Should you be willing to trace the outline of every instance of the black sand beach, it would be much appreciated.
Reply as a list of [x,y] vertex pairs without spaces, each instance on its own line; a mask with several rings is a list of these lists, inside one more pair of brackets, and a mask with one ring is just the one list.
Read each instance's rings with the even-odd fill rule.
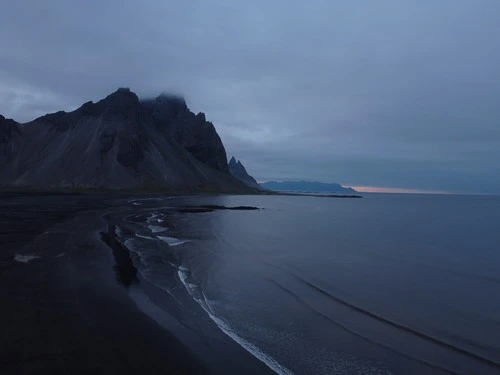
[[[0,311],[0,373],[5,374],[146,374],[271,373],[269,369],[226,336],[204,316],[198,317],[203,335],[194,332],[188,323],[175,321],[168,313],[170,306],[162,291],[137,278],[137,274],[127,254],[114,239],[112,225],[101,218],[121,210],[127,197],[86,194],[74,195],[9,194],[3,193],[0,198],[0,297],[2,304]],[[138,307],[137,300],[148,301],[155,298],[155,307],[160,306],[153,314],[143,314],[148,304]],[[144,297],[145,287],[150,297]]]
[[498,242],[498,197],[370,196],[360,200],[336,200],[313,197],[263,196],[139,196],[115,194],[4,194],[0,198],[0,374],[376,374],[497,374],[499,368],[497,328],[499,305],[495,292],[498,288],[498,254],[490,245]]

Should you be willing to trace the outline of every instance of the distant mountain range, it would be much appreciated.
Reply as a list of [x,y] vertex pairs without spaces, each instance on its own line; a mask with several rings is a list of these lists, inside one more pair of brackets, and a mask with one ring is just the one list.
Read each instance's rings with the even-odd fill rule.
[[230,174],[225,149],[212,123],[207,121],[203,113],[195,114],[189,110],[183,98],[163,94],[154,99],[141,101],[130,89],[122,88],[96,103],[88,102],[73,112],[59,112],[45,115],[28,123],[21,124],[0,116],[0,188],[55,188],[162,189],[186,192],[207,191],[226,191],[239,192],[252,191],[249,187]]
[[265,189],[274,191],[289,192],[297,192],[320,193],[336,193],[349,194],[356,193],[356,191],[349,187],[344,187],[339,184],[335,183],[312,182],[308,181],[269,181],[259,184]]
[[233,156],[229,162],[228,166],[230,174],[234,177],[246,184],[247,186],[258,189],[262,189],[261,187],[253,177],[249,175],[242,163]]

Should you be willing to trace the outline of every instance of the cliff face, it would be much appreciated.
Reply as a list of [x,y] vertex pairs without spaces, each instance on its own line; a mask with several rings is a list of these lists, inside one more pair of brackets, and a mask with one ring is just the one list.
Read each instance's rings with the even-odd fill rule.
[[12,161],[15,156],[21,141],[20,136],[20,130],[18,125],[15,121],[8,119],[0,115],[0,169],[4,167],[8,163],[12,162]]
[[234,177],[246,184],[247,186],[258,189],[262,189],[255,179],[247,173],[246,169],[241,162],[236,160],[233,155],[228,165],[230,174]]
[[222,172],[228,173],[228,169],[226,152],[222,142],[212,123],[207,121],[203,112],[196,115],[188,109],[184,99],[175,96],[161,95],[157,99],[142,102],[143,106],[151,115],[158,130],[174,140],[197,159],[207,165]]
[[135,94],[127,89],[120,89],[97,103],[88,102],[73,112],[59,112],[46,115],[24,125],[0,116],[0,186],[48,188],[118,188],[123,189],[160,188],[187,191],[236,191],[245,190],[245,186],[229,174],[225,149],[213,125],[207,122],[203,113],[196,115],[190,111],[183,99],[162,95],[155,99],[141,102]]

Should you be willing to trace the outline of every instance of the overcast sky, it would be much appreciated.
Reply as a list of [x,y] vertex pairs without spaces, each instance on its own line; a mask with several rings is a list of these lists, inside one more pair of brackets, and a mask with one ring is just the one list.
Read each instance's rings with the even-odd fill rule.
[[17,0],[0,2],[0,113],[19,121],[27,121],[47,112],[74,109],[86,101],[99,99],[122,86],[127,86],[144,98],[167,90],[183,95],[194,112],[203,111],[215,125],[230,155],[236,155],[257,179],[310,179],[356,185],[487,193],[500,193],[500,0],[393,0],[367,1],[301,0],[210,1],[124,0]]

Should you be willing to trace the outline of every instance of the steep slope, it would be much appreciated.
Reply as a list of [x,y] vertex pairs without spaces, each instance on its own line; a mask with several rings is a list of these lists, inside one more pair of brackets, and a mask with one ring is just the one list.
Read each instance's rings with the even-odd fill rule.
[[258,189],[262,189],[262,188],[253,177],[248,174],[245,167],[243,165],[239,160],[237,161],[233,156],[230,161],[228,165],[229,171],[231,175],[246,184],[247,186]]
[[21,140],[21,133],[20,129],[19,124],[12,120],[4,117],[0,115],[0,170],[8,163],[12,162],[20,146]]
[[347,194],[356,193],[356,191],[349,187],[344,187],[339,184],[335,183],[312,182],[308,181],[268,181],[260,184],[264,188],[269,190],[278,191],[303,192],[308,192],[321,193],[326,192]]
[[163,95],[153,100],[141,102],[136,95],[128,89],[120,89],[97,103],[88,102],[73,112],[59,112],[43,116],[27,124],[18,124],[0,117],[0,186],[48,188],[90,188],[133,189],[156,188],[185,191],[243,191],[246,187],[228,173],[227,161],[224,147],[212,124],[206,121],[203,114],[196,115],[189,110],[183,99]]
[[151,115],[156,127],[162,132],[173,138],[176,142],[192,154],[195,158],[217,170],[228,173],[228,169],[226,152],[222,142],[212,123],[207,121],[203,112],[196,115],[189,110],[183,98],[163,94],[154,100],[147,101],[143,101],[142,104]]

